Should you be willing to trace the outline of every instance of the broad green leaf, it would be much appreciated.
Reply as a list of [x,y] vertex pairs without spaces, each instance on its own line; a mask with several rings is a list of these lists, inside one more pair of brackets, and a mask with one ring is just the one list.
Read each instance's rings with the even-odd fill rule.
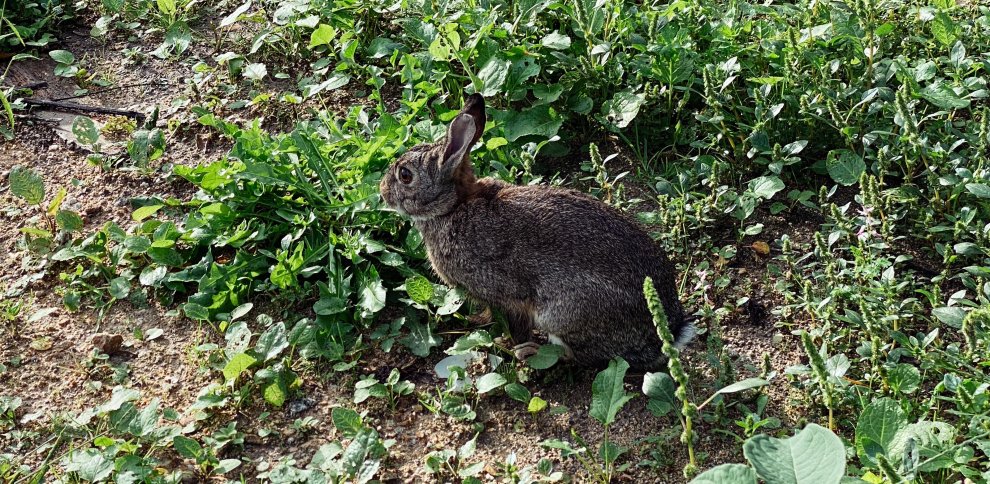
[[527,388],[520,384],[516,383],[510,383],[504,386],[504,390],[509,397],[517,401],[524,403],[528,403],[531,398],[531,394]]
[[321,24],[311,33],[309,47],[311,49],[318,46],[325,45],[329,45],[337,35],[337,31],[332,26],[325,24]]
[[493,342],[492,338],[488,332],[484,330],[478,330],[457,339],[452,347],[448,348],[445,352],[450,355],[456,355],[466,353],[480,347],[485,347],[490,346]]
[[79,232],[83,227],[84,223],[82,217],[77,213],[74,210],[58,210],[55,218],[56,222],[59,227],[67,232]]
[[13,168],[8,175],[8,179],[11,193],[32,205],[38,205],[44,200],[45,192],[44,182],[40,175],[33,170],[18,165]]
[[283,376],[280,374],[275,379],[266,385],[263,391],[263,395],[266,402],[276,407],[281,407],[286,401],[288,394],[288,390],[287,385]]
[[758,387],[769,385],[769,381],[759,378],[749,378],[744,380],[743,380],[724,387],[716,392],[714,394],[725,394],[734,393]]
[[242,75],[246,78],[250,80],[256,81],[260,81],[267,76],[267,69],[265,64],[261,63],[253,63],[247,65],[243,67]]
[[966,316],[966,311],[960,307],[956,306],[951,307],[940,307],[932,309],[932,314],[940,321],[948,326],[958,329],[962,327],[962,323]]
[[873,401],[862,411],[857,422],[855,442],[857,452],[863,464],[871,467],[876,465],[876,455],[880,454],[887,455],[894,437],[901,429],[907,425],[907,416],[901,408],[898,401],[885,397]]
[[504,385],[506,381],[505,377],[498,373],[493,372],[484,375],[478,378],[475,384],[479,394],[485,394]]
[[666,373],[653,373],[649,372],[644,375],[642,391],[649,399],[647,407],[655,416],[664,416],[678,406],[679,402],[675,396],[676,386],[672,378]]
[[927,86],[921,90],[921,96],[939,108],[950,110],[957,109],[963,109],[970,106],[970,101],[961,97],[946,83],[937,82]]
[[149,205],[143,206],[135,210],[132,214],[132,219],[139,222],[153,215],[165,205],[157,204],[159,205]]
[[226,383],[234,382],[240,374],[248,369],[258,361],[256,358],[245,352],[241,352],[234,355],[226,364],[222,371]]
[[406,291],[412,300],[420,304],[426,304],[434,297],[434,288],[431,282],[425,277],[421,275],[416,275],[406,280],[405,285]]
[[691,480],[689,484],[757,484],[757,476],[755,471],[752,467],[741,464],[723,464],[708,470]]
[[70,52],[66,50],[53,50],[49,52],[49,56],[58,63],[67,65],[75,62],[75,56]]
[[482,82],[482,86],[475,86],[476,90],[485,97],[489,97],[498,94],[504,85],[508,76],[511,64],[510,61],[496,57],[492,57],[478,72],[477,77]]
[[372,269],[367,277],[363,280],[360,295],[360,305],[363,310],[362,317],[369,317],[384,309],[387,292],[376,270]]
[[242,14],[246,12],[251,6],[252,2],[249,0],[239,6],[219,23],[219,27],[221,28],[229,26],[236,22]]
[[964,187],[972,194],[980,198],[990,199],[990,188],[987,184],[979,183],[969,183]]
[[173,436],[173,446],[177,453],[183,457],[195,460],[199,457],[202,452],[202,447],[196,440],[180,435]]
[[527,411],[534,414],[543,411],[547,407],[548,403],[543,399],[538,396],[533,396],[529,401],[527,407]]
[[72,132],[81,145],[92,146],[96,144],[99,138],[99,131],[92,119],[86,116],[77,116],[73,122],[72,127]]
[[526,136],[537,136],[548,138],[555,136],[563,122],[563,118],[548,105],[541,105],[522,112],[510,112],[507,116],[503,125],[504,134],[506,139],[511,142]]
[[331,416],[335,428],[346,438],[351,438],[358,433],[362,426],[362,421],[360,415],[355,411],[351,409],[343,407],[336,407],[332,409]]
[[529,358],[525,361],[526,365],[532,368],[540,370],[549,368],[558,362],[565,350],[560,346],[549,344],[540,346],[537,353]]
[[264,332],[260,335],[256,344],[253,350],[258,357],[260,361],[271,361],[289,346],[286,329],[284,322],[279,322],[272,325]]
[[88,449],[71,451],[65,460],[65,470],[76,475],[78,479],[84,480],[88,482],[101,482],[110,477],[115,467],[113,458],[104,455],[99,449],[91,448]]
[[752,180],[748,184],[748,189],[754,196],[765,199],[769,199],[785,187],[784,183],[779,177],[773,176],[762,176]]
[[130,292],[131,287],[129,279],[126,277],[121,276],[110,281],[109,288],[109,292],[111,296],[119,300],[126,299]]
[[901,363],[888,371],[888,384],[893,388],[903,394],[911,394],[917,390],[921,382],[921,374],[919,369],[913,365]]
[[591,416],[597,420],[603,425],[609,425],[613,422],[618,411],[636,395],[624,391],[624,378],[629,365],[625,360],[618,358],[609,362],[609,366],[595,377],[592,386],[592,399],[590,411]]
[[745,456],[755,469],[758,476],[769,484],[838,484],[845,473],[845,450],[841,440],[831,431],[815,424],[810,424],[791,438],[779,439],[762,434],[752,437],[744,443],[743,450]]
[[439,345],[441,341],[432,333],[432,329],[428,323],[425,324],[417,322],[410,322],[406,325],[410,330],[409,334],[399,340],[400,343],[409,348],[412,353],[417,356],[425,357],[429,355],[431,349]]
[[627,127],[637,116],[641,107],[645,102],[645,96],[640,93],[634,93],[630,91],[621,91],[614,94],[613,98],[603,104],[602,108],[608,127],[614,131]]
[[571,44],[571,39],[566,35],[562,34],[555,30],[555,31],[543,37],[541,41],[541,45],[554,50],[565,50],[569,48]]
[[859,179],[866,169],[866,165],[862,158],[854,152],[846,149],[840,149],[829,152],[826,163],[826,167],[829,174],[834,181],[845,186],[850,186],[858,182]]

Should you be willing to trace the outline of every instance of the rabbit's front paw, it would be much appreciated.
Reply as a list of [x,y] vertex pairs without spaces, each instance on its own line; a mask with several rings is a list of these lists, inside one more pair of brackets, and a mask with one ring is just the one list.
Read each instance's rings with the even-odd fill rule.
[[540,345],[531,341],[517,345],[513,347],[513,352],[517,360],[524,362],[529,358],[537,354]]

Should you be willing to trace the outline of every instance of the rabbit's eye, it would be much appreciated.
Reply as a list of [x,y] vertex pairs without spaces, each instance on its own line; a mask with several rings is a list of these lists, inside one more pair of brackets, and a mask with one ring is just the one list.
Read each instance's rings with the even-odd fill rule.
[[413,178],[413,174],[408,168],[404,167],[399,167],[399,180],[404,184],[408,184],[412,182]]

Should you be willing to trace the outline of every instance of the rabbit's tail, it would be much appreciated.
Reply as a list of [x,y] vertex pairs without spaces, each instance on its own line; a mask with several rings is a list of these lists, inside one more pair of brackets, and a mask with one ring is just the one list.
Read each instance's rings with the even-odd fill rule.
[[697,329],[694,323],[694,317],[688,317],[680,327],[674,343],[675,347],[680,350],[687,346],[694,338],[697,334]]

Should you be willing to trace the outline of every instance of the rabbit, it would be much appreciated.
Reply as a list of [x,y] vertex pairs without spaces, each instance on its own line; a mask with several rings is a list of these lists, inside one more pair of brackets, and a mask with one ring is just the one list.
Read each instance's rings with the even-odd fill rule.
[[469,156],[471,148],[480,139],[487,120],[483,96],[472,93],[449,126],[444,140],[412,147],[389,166],[379,185],[386,206],[409,218],[422,235],[433,269],[446,285],[463,287],[471,297],[504,312],[517,358],[523,360],[536,352],[537,345],[532,340],[533,328],[547,335],[549,342],[564,347],[565,358],[587,366],[602,366],[616,356],[624,358],[632,368],[647,371],[658,370],[664,360],[659,339],[642,291],[645,277],[652,277],[665,309],[669,325],[678,347],[684,347],[695,334],[694,326],[688,321],[677,294],[674,269],[663,251],[640,226],[612,207],[578,191],[544,186],[517,186],[492,178],[476,178]]

